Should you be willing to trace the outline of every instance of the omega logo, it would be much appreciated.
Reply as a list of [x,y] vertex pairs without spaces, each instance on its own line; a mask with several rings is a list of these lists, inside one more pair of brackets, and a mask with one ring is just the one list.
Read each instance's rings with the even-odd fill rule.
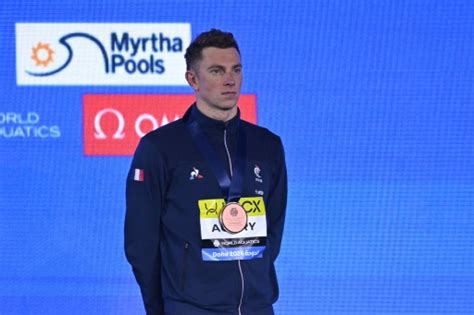
[[118,127],[113,136],[111,137],[114,139],[123,139],[125,135],[123,131],[123,130],[125,126],[125,121],[123,115],[118,111],[109,107],[98,112],[95,117],[94,122],[94,127],[95,131],[94,136],[97,139],[106,139],[107,137],[105,133],[103,131],[101,125],[101,120],[103,115],[107,113],[111,113],[114,114],[118,121]]
[[[101,124],[102,118],[105,114],[109,114],[113,115],[118,123],[117,128],[113,134],[111,139],[122,139],[126,136],[124,131],[126,122],[123,114],[119,111],[113,108],[106,108],[97,112],[94,119],[94,139],[107,139],[108,135],[104,132]],[[148,113],[143,113],[136,118],[134,125],[134,129],[137,136],[142,137],[149,131],[144,132],[142,129],[142,124],[146,121],[150,122],[152,126],[152,130],[165,125],[169,123],[169,118],[164,114],[160,125],[156,118],[152,115]],[[174,120],[178,120],[180,117],[176,115]]]

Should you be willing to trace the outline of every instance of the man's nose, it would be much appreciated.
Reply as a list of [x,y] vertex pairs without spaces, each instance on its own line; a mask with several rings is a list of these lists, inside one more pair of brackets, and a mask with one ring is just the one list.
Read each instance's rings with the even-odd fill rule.
[[234,76],[232,72],[229,72],[225,74],[224,83],[226,85],[235,85],[235,81]]

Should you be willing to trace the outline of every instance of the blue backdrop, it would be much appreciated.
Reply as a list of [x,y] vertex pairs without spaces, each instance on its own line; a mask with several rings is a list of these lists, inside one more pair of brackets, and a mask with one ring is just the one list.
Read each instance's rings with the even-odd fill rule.
[[[289,199],[283,247],[277,263],[281,295],[276,307],[277,314],[474,314],[474,95],[474,2],[470,0],[450,1],[422,0],[406,1],[157,1],[25,1],[2,1],[0,19],[0,314],[141,314],[143,310],[139,291],[123,252],[124,186],[131,157],[84,156],[82,95],[98,93],[192,93],[188,86],[127,86],[95,85],[49,86],[17,84],[15,23],[138,23],[189,22],[192,36],[214,27],[232,31],[240,44],[244,69],[243,93],[256,94],[258,123],[281,135],[285,145],[289,178]],[[13,123],[6,120],[9,112],[26,118],[31,112],[39,114],[40,124],[57,131],[47,136],[6,136]]]

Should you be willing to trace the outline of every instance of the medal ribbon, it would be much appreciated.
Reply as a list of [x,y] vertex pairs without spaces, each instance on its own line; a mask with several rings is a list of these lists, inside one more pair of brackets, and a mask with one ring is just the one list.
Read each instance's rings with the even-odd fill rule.
[[204,156],[217,180],[222,193],[227,202],[238,202],[242,194],[244,180],[243,175],[245,171],[246,161],[246,141],[244,132],[240,127],[240,119],[238,123],[238,134],[236,156],[236,163],[233,163],[232,178],[230,178],[222,162],[218,157],[216,152],[209,142],[201,127],[195,118],[197,109],[195,105],[191,109],[191,116],[187,124],[188,130],[189,130],[194,141],[197,145],[202,155]]

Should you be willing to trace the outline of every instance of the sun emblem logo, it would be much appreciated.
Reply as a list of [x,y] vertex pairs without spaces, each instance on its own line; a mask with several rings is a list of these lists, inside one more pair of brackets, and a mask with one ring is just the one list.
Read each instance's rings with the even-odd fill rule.
[[36,65],[37,66],[41,66],[46,67],[51,63],[53,62],[53,57],[54,51],[50,46],[49,44],[40,42],[34,47],[32,47],[32,54],[31,58],[35,61]]

